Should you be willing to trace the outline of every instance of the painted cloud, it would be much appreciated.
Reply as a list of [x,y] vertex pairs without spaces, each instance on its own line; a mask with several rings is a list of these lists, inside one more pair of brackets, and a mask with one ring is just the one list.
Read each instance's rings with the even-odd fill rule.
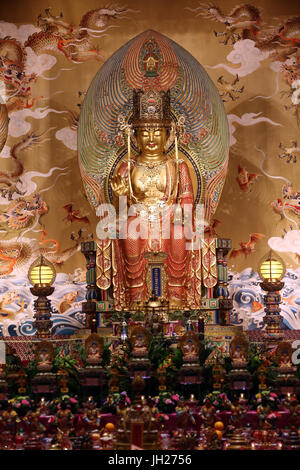
[[281,237],[271,237],[268,241],[269,246],[275,251],[282,252],[288,252],[295,253],[299,255],[300,255],[300,230],[292,230],[288,232],[287,232],[283,238]]

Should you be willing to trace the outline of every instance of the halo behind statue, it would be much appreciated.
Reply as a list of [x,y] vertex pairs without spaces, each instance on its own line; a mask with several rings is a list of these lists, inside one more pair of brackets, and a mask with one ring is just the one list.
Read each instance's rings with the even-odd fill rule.
[[[195,196],[195,202],[205,202],[205,219],[210,220],[216,209],[225,180],[228,162],[229,132],[225,110],[217,89],[206,72],[196,59],[179,45],[159,33],[149,30],[132,39],[112,55],[95,76],[89,88],[81,109],[78,133],[78,145],[79,165],[85,189],[91,205],[96,208],[99,204],[110,201],[107,182],[118,162],[126,154],[127,148],[124,132],[133,108],[133,90],[144,90],[170,91],[172,117],[183,129],[179,143],[179,150],[194,168],[197,181]],[[171,138],[169,152],[173,151]]]

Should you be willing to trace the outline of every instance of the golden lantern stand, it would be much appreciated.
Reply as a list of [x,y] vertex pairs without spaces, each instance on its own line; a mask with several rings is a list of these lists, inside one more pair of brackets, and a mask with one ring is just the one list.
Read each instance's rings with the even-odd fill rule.
[[34,315],[35,320],[33,324],[37,331],[37,336],[41,338],[46,338],[51,336],[51,328],[53,324],[51,320],[51,303],[47,296],[51,295],[54,291],[54,287],[50,286],[42,287],[44,286],[35,286],[29,289],[33,295],[38,297],[34,302],[34,308],[36,313]]
[[54,292],[54,287],[51,286],[55,279],[56,275],[55,269],[53,265],[41,255],[29,268],[28,277],[33,287],[30,288],[31,293],[38,298],[34,302],[34,308],[35,312],[34,317],[35,320],[33,324],[37,331],[36,335],[41,338],[46,338],[51,336],[51,328],[53,324],[51,317],[51,302],[47,297]]
[[276,255],[272,251],[260,262],[259,271],[262,281],[260,284],[261,288],[267,293],[264,297],[264,302],[266,315],[262,318],[266,327],[264,339],[271,342],[275,342],[283,338],[283,334],[280,325],[283,318],[280,314],[281,310],[279,306],[281,302],[281,296],[279,292],[284,286],[284,283],[280,280],[283,278],[285,271],[285,267],[284,263],[278,255]]

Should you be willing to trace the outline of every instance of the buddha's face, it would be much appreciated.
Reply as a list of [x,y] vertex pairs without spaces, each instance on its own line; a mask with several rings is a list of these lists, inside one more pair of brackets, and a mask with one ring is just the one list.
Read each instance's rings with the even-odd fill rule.
[[162,127],[163,128],[148,128],[139,128],[137,131],[137,140],[139,151],[144,155],[149,157],[153,157],[158,156],[162,154],[167,140],[167,129]]

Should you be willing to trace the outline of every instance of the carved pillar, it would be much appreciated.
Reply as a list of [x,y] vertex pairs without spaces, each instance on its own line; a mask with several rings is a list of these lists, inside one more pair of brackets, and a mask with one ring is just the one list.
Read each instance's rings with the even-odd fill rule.
[[216,295],[219,299],[219,321],[221,325],[230,325],[230,311],[232,308],[232,299],[229,298],[228,283],[228,270],[226,257],[231,248],[231,239],[217,239],[217,266],[218,282],[215,291]]
[[263,318],[266,328],[264,337],[268,341],[272,343],[277,341],[283,338],[283,334],[280,325],[283,317],[279,314],[281,310],[279,306],[281,302],[281,297],[279,291],[284,287],[284,283],[280,281],[274,282],[263,281],[260,285],[263,290],[267,292],[267,293],[264,297],[265,310],[266,314]]
[[32,294],[38,297],[34,302],[34,308],[35,312],[34,317],[35,320],[33,324],[37,331],[36,335],[41,338],[46,338],[51,336],[51,328],[53,324],[51,317],[51,303],[47,296],[51,295],[54,291],[54,287],[50,286],[40,286],[36,285],[30,289]]
[[81,251],[84,255],[86,259],[86,281],[87,285],[86,289],[86,302],[83,302],[82,307],[82,312],[86,314],[86,328],[90,328],[92,333],[97,333],[97,301],[99,297],[99,290],[96,284],[96,243],[93,241],[89,241],[81,243]]

